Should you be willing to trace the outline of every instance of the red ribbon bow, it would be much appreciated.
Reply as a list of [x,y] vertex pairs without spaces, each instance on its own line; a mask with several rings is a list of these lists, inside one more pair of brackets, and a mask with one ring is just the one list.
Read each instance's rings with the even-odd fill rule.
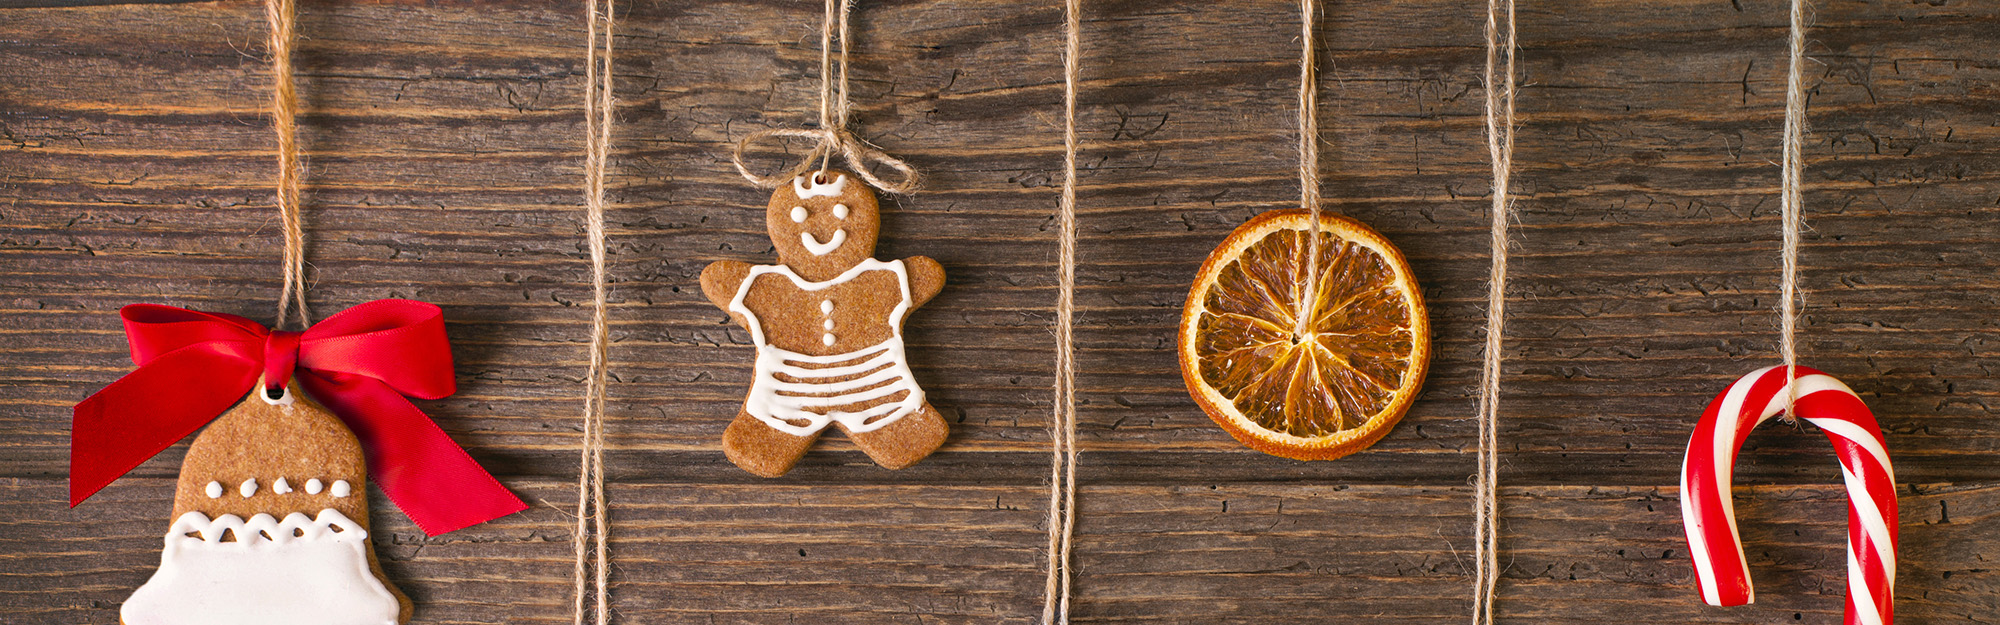
[[293,378],[344,422],[362,443],[370,474],[388,496],[428,535],[442,534],[526,509],[527,505],[503,487],[404,396],[438,400],[456,391],[441,309],[428,303],[394,299],[363,303],[299,332],[271,331],[244,317],[150,304],[133,304],[120,309],[136,369],[74,407],[71,462],[71,506],[77,505],[120,476],[189,435],[244,398],[261,374],[273,390]]

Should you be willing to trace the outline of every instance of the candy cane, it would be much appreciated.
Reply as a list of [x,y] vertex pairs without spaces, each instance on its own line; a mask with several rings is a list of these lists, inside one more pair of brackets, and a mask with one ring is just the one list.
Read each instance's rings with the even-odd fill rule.
[[[1848,579],[1845,624],[1850,625],[1889,625],[1892,621],[1898,519],[1894,475],[1877,422],[1860,398],[1843,383],[1812,368],[1796,367],[1798,393],[1793,413],[1820,428],[1830,439],[1840,462],[1849,500]],[[1681,482],[1681,510],[1695,571],[1704,601],[1714,606],[1732,606],[1750,603],[1755,599],[1730,497],[1735,455],[1756,425],[1784,411],[1789,392],[1783,365],[1760,369],[1739,379],[1710,403],[1692,435],[1683,464]]]

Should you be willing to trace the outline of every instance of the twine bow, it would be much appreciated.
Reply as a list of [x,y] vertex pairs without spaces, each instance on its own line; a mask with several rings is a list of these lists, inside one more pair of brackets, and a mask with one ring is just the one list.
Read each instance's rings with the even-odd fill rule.
[[[826,0],[821,35],[821,74],[819,127],[815,129],[767,129],[750,134],[737,143],[732,153],[732,162],[743,177],[759,187],[774,188],[784,184],[812,169],[814,162],[819,161],[818,171],[825,172],[835,154],[844,159],[852,171],[871,186],[890,193],[906,194],[916,191],[921,185],[921,176],[913,167],[852,134],[846,127],[849,115],[848,91],[849,27],[849,2],[845,0]],[[779,175],[763,176],[752,172],[744,163],[744,153],[752,145],[771,138],[787,139],[800,138],[813,141],[814,147],[796,164]],[[873,174],[871,164],[879,164],[899,172],[902,177],[901,182],[891,183]],[[839,33],[838,88],[835,87],[832,39],[836,26]]]
[[[754,184],[764,188],[776,188],[813,169],[817,160],[819,172],[827,170],[831,158],[835,153],[845,160],[856,175],[875,188],[891,193],[908,194],[921,186],[921,176],[911,165],[858,138],[841,124],[829,128],[809,129],[778,128],[762,130],[751,134],[737,143],[732,154],[732,160],[739,173]],[[800,138],[812,140],[815,146],[800,161],[779,175],[763,176],[750,171],[744,163],[745,152],[752,145],[771,138],[787,139]],[[899,172],[902,179],[892,184],[871,172],[871,164],[879,164]]]

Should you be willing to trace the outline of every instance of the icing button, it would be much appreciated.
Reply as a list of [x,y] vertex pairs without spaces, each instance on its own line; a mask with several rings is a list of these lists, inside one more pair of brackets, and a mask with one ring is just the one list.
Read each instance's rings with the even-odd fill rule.
[[823,314],[831,314],[834,306],[830,300],[826,300],[821,302],[821,309]]
[[823,328],[830,332],[834,327],[834,322],[830,319],[826,319],[823,323]]
[[205,493],[209,499],[213,499],[220,498],[224,491],[223,485],[216,481],[211,481],[206,485]]
[[337,480],[331,485],[330,494],[335,497],[345,498],[351,494],[351,486],[346,480]]
[[803,206],[795,206],[790,212],[790,218],[796,223],[802,223],[808,216],[808,212]]
[[836,340],[834,336],[830,333],[823,334],[823,344],[829,346],[833,345]]
[[839,219],[844,219],[848,216],[849,210],[847,206],[843,204],[836,204],[833,209],[834,216]]
[[251,478],[245,480],[241,485],[239,489],[241,496],[247,498],[255,495],[258,489],[258,485],[255,478]]
[[323,484],[320,480],[315,478],[316,479],[309,479],[305,485],[305,491],[309,494],[319,494],[324,488]]
[[293,491],[293,490],[285,478],[279,477],[272,486],[272,491],[277,494],[287,494]]

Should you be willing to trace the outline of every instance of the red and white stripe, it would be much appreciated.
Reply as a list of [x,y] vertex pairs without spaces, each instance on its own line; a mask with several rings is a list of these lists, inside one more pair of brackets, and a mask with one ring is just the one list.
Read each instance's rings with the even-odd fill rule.
[[[1818,427],[1828,436],[1839,459],[1849,499],[1848,582],[1845,623],[1849,625],[1889,625],[1892,621],[1898,518],[1894,474],[1877,421],[1859,397],[1842,382],[1808,367],[1796,367],[1797,395],[1793,413]],[[1732,606],[1752,603],[1754,596],[1730,495],[1735,455],[1756,425],[1783,412],[1789,393],[1784,365],[1761,369],[1740,378],[1708,405],[1690,440],[1681,475],[1681,510],[1697,579],[1704,600],[1711,605]]]

